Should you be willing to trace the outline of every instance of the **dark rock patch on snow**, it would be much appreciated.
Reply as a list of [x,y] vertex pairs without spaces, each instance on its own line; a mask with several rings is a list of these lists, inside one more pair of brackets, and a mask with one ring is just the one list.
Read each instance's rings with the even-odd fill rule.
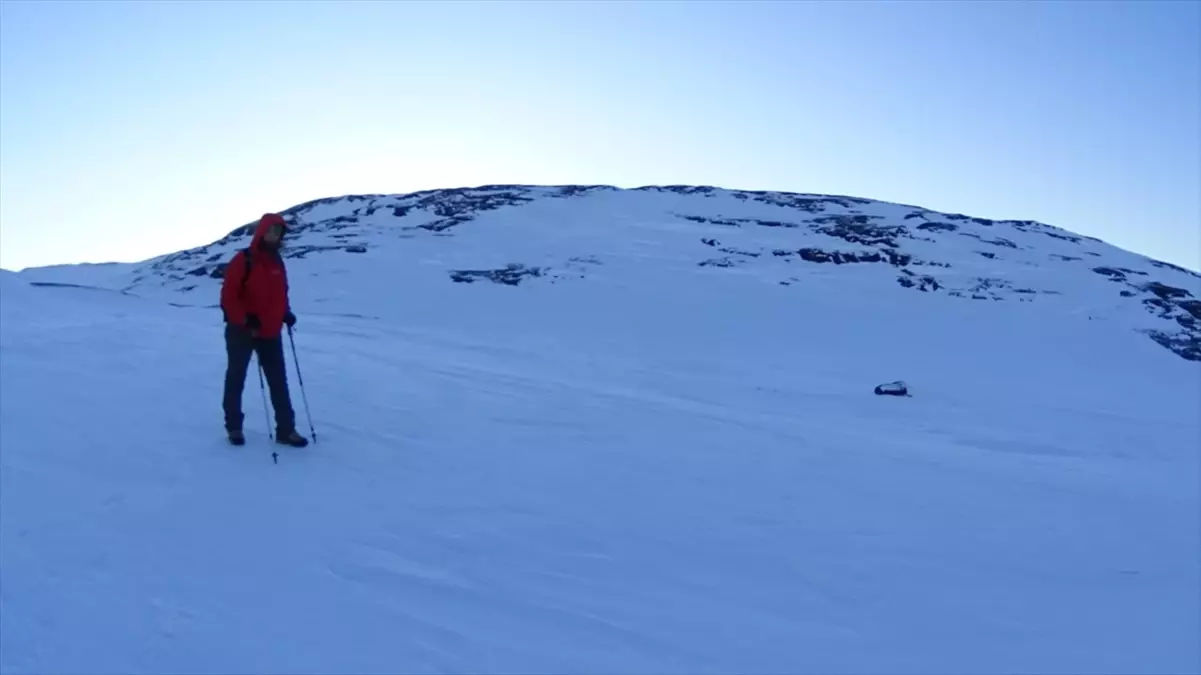
[[499,284],[516,286],[521,283],[524,279],[532,277],[539,277],[543,275],[543,269],[538,267],[527,267],[520,264],[512,263],[503,268],[488,270],[454,270],[450,272],[451,280],[457,283],[473,283],[480,280],[485,280]]
[[904,381],[896,381],[875,386],[874,393],[877,395],[883,395],[907,397],[909,396],[907,385]]
[[990,240],[984,239],[980,239],[985,243],[991,244],[996,246],[1014,249],[1019,249],[1019,246],[1013,241],[1003,238],[998,237],[998,238]]
[[918,230],[949,232],[957,231],[959,228],[956,224],[937,222],[927,222],[917,226]]
[[1179,266],[1174,264],[1161,261],[1153,261],[1149,261],[1152,266],[1161,269],[1169,269],[1186,274],[1195,278],[1201,279],[1201,274]]
[[1201,361],[1201,338],[1183,332],[1169,333],[1163,331],[1149,330],[1148,334],[1154,341],[1185,359],[1191,361]]
[[907,288],[912,288],[924,292],[937,291],[943,287],[936,279],[928,275],[917,275],[911,273],[896,277],[900,285]]
[[893,248],[899,248],[898,238],[911,238],[905,226],[886,226],[876,225],[870,222],[872,217],[860,215],[855,216],[832,216],[815,218],[814,222],[823,226],[816,229],[821,233],[840,238],[851,243],[870,246],[887,246]]
[[1191,293],[1185,289],[1172,286],[1158,282],[1151,282],[1143,286],[1143,289],[1148,291],[1165,300],[1169,300],[1177,298],[1184,298],[1191,297]]

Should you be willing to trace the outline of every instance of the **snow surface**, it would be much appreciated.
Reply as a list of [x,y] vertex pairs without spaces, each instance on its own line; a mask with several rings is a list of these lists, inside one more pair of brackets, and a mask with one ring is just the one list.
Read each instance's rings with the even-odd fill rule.
[[[764,259],[724,269],[697,265],[698,237],[718,236],[725,247],[796,246],[793,236],[825,237],[788,228],[738,228],[654,215],[679,194],[587,194],[589,220],[571,199],[537,201],[437,232],[354,222],[368,252],[321,251],[288,261],[299,322],[296,345],[319,442],[271,461],[263,401],[253,374],[245,391],[248,445],[236,449],[223,442],[220,404],[224,357],[215,278],[172,273],[173,258],[74,276],[69,268],[0,275],[0,667],[2,673],[280,673],[377,672],[668,673],[1195,673],[1201,666],[1201,368],[1131,329],[1155,318],[1140,309],[1100,311],[1115,287],[1099,274],[1065,275],[1011,261],[995,275],[1039,275],[1062,291],[1031,302],[977,302],[902,287],[888,264],[833,265]],[[452,270],[501,268],[512,261],[555,268],[514,285],[451,282]],[[874,385],[902,378],[912,398],[872,396]],[[306,223],[345,215],[338,201],[313,206]],[[1068,242],[1044,236],[1046,251],[1024,242],[1023,256],[1042,259]],[[290,353],[289,374],[302,432],[309,426]],[[950,248],[927,247],[926,256],[965,262]],[[239,246],[233,238],[203,254],[218,259]],[[757,217],[722,206],[714,217]],[[305,232],[305,245],[340,231]]]

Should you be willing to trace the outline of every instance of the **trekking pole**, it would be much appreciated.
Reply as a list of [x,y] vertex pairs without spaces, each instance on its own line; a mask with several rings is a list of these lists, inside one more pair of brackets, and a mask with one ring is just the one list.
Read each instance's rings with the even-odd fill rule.
[[301,373],[293,335],[293,329],[289,325],[288,333],[293,355],[299,383],[305,408],[306,416],[308,420],[310,428],[310,432],[313,438],[313,442],[317,443],[317,434],[313,425],[312,419]]
[[260,387],[262,395],[266,425],[266,426],[270,440],[274,440],[269,414],[267,410],[267,401],[264,382],[263,367],[256,354],[256,363],[258,368],[260,383]]

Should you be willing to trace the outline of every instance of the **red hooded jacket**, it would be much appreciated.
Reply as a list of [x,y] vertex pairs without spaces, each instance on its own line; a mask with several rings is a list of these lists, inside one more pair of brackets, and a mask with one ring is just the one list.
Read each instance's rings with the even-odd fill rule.
[[284,220],[279,214],[266,214],[260,220],[249,247],[253,257],[249,276],[246,276],[246,251],[238,251],[226,267],[220,297],[227,321],[234,325],[244,326],[248,314],[254,314],[259,320],[258,336],[264,338],[274,338],[281,334],[285,315],[290,311],[289,290],[286,269],[277,250],[263,243],[264,233],[273,225],[287,226]]

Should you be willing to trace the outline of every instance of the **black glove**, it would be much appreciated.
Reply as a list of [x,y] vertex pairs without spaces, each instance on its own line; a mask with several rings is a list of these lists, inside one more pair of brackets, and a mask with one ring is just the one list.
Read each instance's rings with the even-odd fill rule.
[[294,326],[297,322],[297,318],[294,313],[289,309],[285,314],[283,320],[286,325],[290,328]]
[[254,332],[261,328],[261,323],[256,314],[247,314],[245,319],[244,328],[248,331]]

